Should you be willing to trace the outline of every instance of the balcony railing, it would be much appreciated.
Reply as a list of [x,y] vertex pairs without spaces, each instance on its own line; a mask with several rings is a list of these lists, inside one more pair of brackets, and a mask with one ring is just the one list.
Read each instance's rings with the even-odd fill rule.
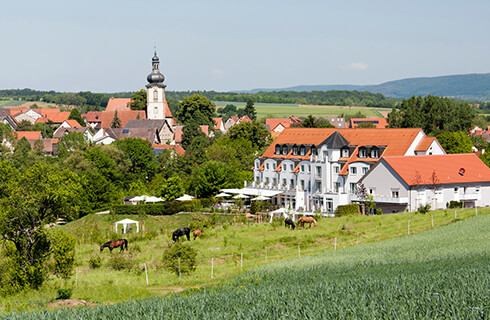
[[[393,197],[377,196],[373,196],[373,201],[377,203],[385,203],[404,204],[408,204],[408,197]],[[359,197],[356,195],[350,195],[351,202],[352,201],[364,201],[364,199]]]
[[462,200],[478,200],[478,195],[480,194],[476,193],[465,193],[467,194],[463,194],[459,195],[459,199]]

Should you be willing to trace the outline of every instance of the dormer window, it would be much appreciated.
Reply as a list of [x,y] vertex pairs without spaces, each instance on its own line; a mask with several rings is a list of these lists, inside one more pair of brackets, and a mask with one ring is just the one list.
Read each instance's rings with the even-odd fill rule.
[[311,155],[313,156],[317,156],[318,154],[317,155],[317,150],[315,146],[312,146],[311,149]]
[[366,158],[367,156],[367,149],[365,147],[361,147],[359,150],[358,157],[361,158]]
[[293,146],[293,155],[296,155],[294,156],[298,155],[298,148],[295,144],[295,146]]
[[371,158],[379,158],[379,149],[375,147],[374,146],[371,150],[370,154]]
[[343,148],[341,152],[342,153],[341,157],[344,158],[348,158],[349,156],[349,149],[347,148]]
[[300,155],[303,156],[306,154],[306,150],[305,146],[302,145],[300,148]]
[[288,149],[286,145],[283,145],[282,148],[282,153],[283,155],[287,155],[288,153]]
[[275,154],[281,154],[281,149],[280,145],[276,145],[275,148]]

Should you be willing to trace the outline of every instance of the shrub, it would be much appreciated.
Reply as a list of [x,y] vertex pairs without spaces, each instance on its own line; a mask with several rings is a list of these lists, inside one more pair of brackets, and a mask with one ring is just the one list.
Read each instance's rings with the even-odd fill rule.
[[169,244],[168,248],[164,250],[163,257],[163,262],[166,269],[174,273],[179,276],[179,257],[180,259],[180,273],[189,273],[195,271],[197,263],[196,259],[198,251],[187,244],[176,242]]
[[113,269],[118,271],[123,270],[128,270],[128,271],[132,270],[134,266],[134,262],[131,255],[127,254],[112,254],[110,258],[108,263],[109,267]]
[[431,207],[430,204],[426,204],[425,206],[421,206],[418,208],[418,212],[422,214],[427,214],[425,213],[429,212]]
[[72,288],[59,288],[57,291],[57,300],[63,300],[70,299],[72,295]]
[[377,209],[376,209],[375,213],[376,211],[376,215],[382,215],[383,214],[383,210],[379,208]]
[[447,205],[447,207],[451,209],[458,208],[462,208],[463,204],[461,201],[450,201]]
[[66,234],[62,232],[56,232],[51,235],[51,245],[53,261],[53,272],[59,277],[66,279],[72,275],[74,267],[75,257],[75,247],[76,239],[74,236]]
[[89,267],[92,269],[96,269],[100,267],[101,267],[102,261],[100,254],[95,254],[97,255],[92,255],[89,260]]
[[350,215],[354,215],[359,213],[359,206],[356,204],[349,204],[347,205],[339,205],[335,211],[334,215],[338,217],[343,216]]

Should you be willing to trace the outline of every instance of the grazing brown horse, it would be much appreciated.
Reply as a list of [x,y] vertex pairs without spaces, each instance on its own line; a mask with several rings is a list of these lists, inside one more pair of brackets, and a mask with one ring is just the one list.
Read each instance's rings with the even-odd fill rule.
[[313,223],[315,228],[316,226],[316,220],[312,217],[300,217],[298,221],[298,225],[301,225],[304,229],[304,225],[305,223],[309,223],[309,228],[311,228],[311,224]]
[[121,248],[120,252],[124,251],[124,249],[128,250],[128,241],[125,239],[117,239],[119,240],[109,241],[100,246],[100,252],[102,252],[104,248],[108,247],[111,253],[114,248],[119,247]]
[[194,230],[193,232],[194,240],[203,233],[203,230]]

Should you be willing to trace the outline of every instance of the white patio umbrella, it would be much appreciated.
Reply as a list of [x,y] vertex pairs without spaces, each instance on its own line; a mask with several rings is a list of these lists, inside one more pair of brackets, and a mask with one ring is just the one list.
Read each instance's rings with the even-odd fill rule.
[[137,196],[133,198],[132,197],[129,201],[133,202],[137,202],[146,200],[149,197],[145,195],[141,195],[143,196]]
[[176,199],[178,201],[189,201],[194,199],[194,197],[190,195],[184,194],[184,195]]
[[227,197],[231,195],[223,192],[220,193],[214,196],[217,197]]
[[259,196],[250,200],[254,201],[260,201],[269,200],[272,198],[264,196],[261,195]]
[[243,198],[241,199],[248,198],[249,198],[249,196],[242,194],[238,194],[236,195],[232,198],[237,199]]
[[164,201],[164,199],[157,197],[151,196],[146,198],[145,202],[150,203],[152,203]]

